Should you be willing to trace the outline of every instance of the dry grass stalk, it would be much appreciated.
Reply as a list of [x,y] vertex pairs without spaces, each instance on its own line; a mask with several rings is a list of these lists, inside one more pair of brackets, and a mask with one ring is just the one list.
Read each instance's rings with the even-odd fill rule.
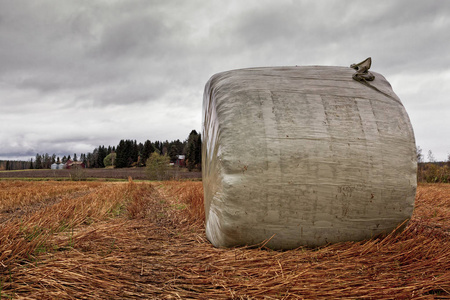
[[194,225],[204,225],[204,215],[205,217],[204,206],[203,189],[202,182],[194,182],[186,181],[182,182],[178,181],[168,181],[164,183],[164,187],[163,192],[165,197],[171,200],[172,203],[181,203],[187,205],[186,210],[184,213],[188,216],[189,224]]
[[[39,247],[45,247],[44,242],[48,237],[56,232],[63,232],[71,230],[83,223],[90,223],[103,218],[108,215],[120,214],[121,210],[124,205],[124,201],[128,199],[129,190],[126,185],[108,184],[101,185],[97,184],[92,184],[82,193],[74,193],[64,194],[60,200],[52,205],[43,205],[37,208],[37,209],[3,224],[0,228],[0,235],[2,238],[0,245],[0,260],[3,265],[7,265],[10,261],[23,259],[33,254],[34,250]],[[84,183],[79,186],[87,187]]]
[[22,181],[0,181],[0,213],[9,212],[26,207],[30,205],[35,205],[41,202],[48,202],[50,198],[55,198],[78,191],[89,189],[91,187],[98,186],[98,183],[89,183],[79,184],[72,182],[67,182],[63,184],[53,181],[44,182]]
[[[419,186],[415,214],[405,230],[397,234],[362,242],[339,243],[318,249],[298,249],[284,252],[255,248],[218,249],[213,247],[206,241],[202,227],[197,226],[199,221],[190,219],[196,210],[189,208],[188,196],[175,198],[175,194],[191,194],[186,191],[190,183],[178,183],[185,188],[178,191],[176,183],[165,183],[158,185],[129,183],[99,186],[95,198],[91,193],[71,201],[87,203],[92,206],[90,214],[96,218],[90,225],[82,221],[87,214],[72,210],[72,220],[77,220],[73,234],[55,233],[47,237],[46,244],[53,243],[54,248],[35,256],[34,260],[20,258],[7,262],[5,268],[0,265],[3,295],[33,299],[180,299],[311,299],[324,298],[401,299],[435,299],[450,297],[450,241],[448,233],[450,198],[450,186]],[[109,197],[120,198],[109,203],[123,203],[122,214],[104,213],[103,205],[97,202],[106,201]],[[53,208],[54,215],[69,215],[68,204]],[[41,217],[29,218],[37,222],[46,214],[37,212]],[[17,244],[13,251],[20,251],[25,244]],[[103,197],[109,187],[115,191]],[[140,207],[146,214],[138,214]],[[195,204],[200,200],[190,198]]]

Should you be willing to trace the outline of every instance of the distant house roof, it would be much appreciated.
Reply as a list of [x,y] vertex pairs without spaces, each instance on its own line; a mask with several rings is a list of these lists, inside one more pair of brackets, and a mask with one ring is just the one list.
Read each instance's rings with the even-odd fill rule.
[[174,164],[175,165],[182,167],[184,167],[186,165],[185,160],[185,155],[177,155],[177,159]]
[[74,167],[80,167],[85,168],[85,166],[83,162],[81,161],[77,161],[67,160],[65,164],[67,168]]

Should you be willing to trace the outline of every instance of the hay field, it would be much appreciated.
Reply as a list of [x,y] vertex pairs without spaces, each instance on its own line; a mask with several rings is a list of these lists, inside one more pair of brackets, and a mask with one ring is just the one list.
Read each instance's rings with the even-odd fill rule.
[[205,238],[203,226],[203,199],[201,182],[184,182],[138,183],[131,181],[124,183],[94,182],[37,182],[15,181],[0,182],[0,299],[255,299],[355,299],[450,299],[450,185],[419,185],[414,216],[404,231],[367,241],[342,243],[315,249],[298,249],[284,252],[265,249],[262,245],[247,248],[217,249],[211,246]]

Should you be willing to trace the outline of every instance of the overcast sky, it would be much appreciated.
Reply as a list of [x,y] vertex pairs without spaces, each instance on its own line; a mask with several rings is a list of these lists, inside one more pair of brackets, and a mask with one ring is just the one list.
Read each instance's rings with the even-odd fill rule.
[[402,101],[410,117],[416,135],[416,144],[422,148],[426,160],[428,150],[432,150],[437,160],[446,160],[450,150],[450,0],[435,0],[319,1],[315,0],[293,1],[276,0],[272,1],[211,1],[207,0],[153,1],[142,0],[128,1],[97,0],[75,1],[43,0],[0,0],[0,159],[29,159],[40,153],[69,155],[91,152],[99,145],[117,145],[120,139],[135,139],[139,142],[161,140],[185,140],[192,129],[201,130],[201,111],[204,85],[213,74],[232,69],[267,66],[324,65],[346,66],[372,56],[372,70],[384,75]]

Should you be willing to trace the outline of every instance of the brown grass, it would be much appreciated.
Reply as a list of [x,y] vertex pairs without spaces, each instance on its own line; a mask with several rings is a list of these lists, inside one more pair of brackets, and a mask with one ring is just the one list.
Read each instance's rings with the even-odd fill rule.
[[164,182],[162,191],[165,197],[169,197],[170,202],[174,205],[183,207],[183,203],[185,205],[185,209],[183,210],[183,214],[186,218],[185,220],[191,225],[204,226],[205,216],[203,197],[203,189],[202,182],[193,182],[187,181],[183,182],[175,181],[168,181]]
[[68,182],[63,185],[57,182],[40,182],[14,181],[10,182],[6,181],[0,181],[0,213],[5,212],[11,212],[11,211],[25,208],[30,205],[35,205],[43,201],[47,202],[49,198],[55,198],[78,191],[83,191],[87,189],[91,186],[96,186],[96,183],[89,183],[81,184],[72,182]]
[[[421,185],[418,189],[415,214],[405,230],[385,237],[361,242],[340,243],[317,249],[299,249],[287,251],[271,251],[263,247],[224,249],[213,248],[206,240],[203,229],[202,183],[172,182],[156,184],[130,182],[115,184],[104,183],[90,188],[85,195],[67,196],[59,202],[26,215],[21,220],[10,220],[0,228],[1,245],[0,252],[0,292],[3,297],[34,299],[271,299],[363,298],[374,299],[442,299],[450,297],[450,240],[449,236],[450,206],[450,185]],[[20,233],[5,240],[14,230]],[[57,228],[62,221],[69,226]],[[27,228],[41,229],[24,231],[25,223]]]

